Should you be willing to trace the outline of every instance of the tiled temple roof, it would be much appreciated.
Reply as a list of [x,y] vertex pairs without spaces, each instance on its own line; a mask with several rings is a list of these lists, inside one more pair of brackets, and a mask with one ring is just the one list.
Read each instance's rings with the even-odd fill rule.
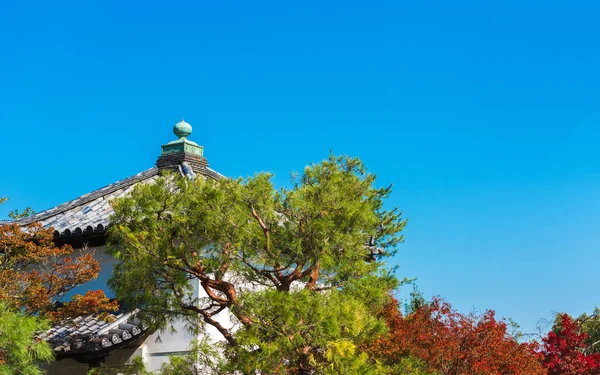
[[108,314],[103,316],[97,315],[82,316],[67,320],[44,333],[39,338],[47,341],[58,355],[80,355],[93,356],[102,355],[118,346],[123,346],[138,338],[149,327],[134,316],[138,310],[133,311],[116,315]]
[[83,195],[75,199],[39,213],[25,219],[21,219],[19,223],[24,225],[34,221],[39,221],[46,227],[51,227],[55,229],[54,238],[58,240],[104,232],[108,225],[109,217],[114,212],[109,202],[113,199],[125,196],[130,193],[136,184],[153,182],[159,174],[159,168],[152,168],[145,171]]
[[54,239],[66,242],[76,242],[90,236],[102,237],[108,226],[110,215],[114,212],[109,201],[128,195],[138,183],[151,183],[159,176],[162,170],[168,170],[179,172],[189,178],[199,175],[205,178],[216,179],[224,178],[224,176],[210,168],[203,154],[203,147],[187,139],[192,131],[192,127],[183,120],[174,126],[174,133],[180,138],[162,146],[163,151],[156,163],[155,167],[83,195],[75,199],[29,217],[17,221],[20,225],[25,225],[34,221],[39,221],[46,227],[54,228]]

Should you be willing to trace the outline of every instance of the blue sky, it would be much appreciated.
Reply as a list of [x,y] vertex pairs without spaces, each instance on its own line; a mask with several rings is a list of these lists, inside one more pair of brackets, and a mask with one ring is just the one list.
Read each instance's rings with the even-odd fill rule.
[[162,145],[173,139],[172,126],[183,117],[195,127],[191,139],[203,145],[211,167],[228,176],[247,176],[259,171],[275,172],[277,185],[289,184],[289,173],[333,153],[359,156],[378,177],[380,185],[394,184],[396,190],[388,205],[400,207],[410,221],[395,261],[402,276],[416,277],[425,296],[441,295],[463,312],[490,308],[521,323],[527,332],[554,310],[577,314],[597,306],[597,277],[600,260],[599,211],[600,67],[598,4],[594,2],[539,1],[471,2],[278,2],[45,2],[4,0],[0,6],[0,140],[0,194],[12,198],[0,211],[3,218],[8,210],[28,206],[40,211],[153,166]]

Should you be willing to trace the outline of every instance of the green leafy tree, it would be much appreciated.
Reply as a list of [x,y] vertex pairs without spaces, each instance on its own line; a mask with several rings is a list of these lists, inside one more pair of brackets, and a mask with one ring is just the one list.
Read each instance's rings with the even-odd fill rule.
[[427,307],[431,303],[425,299],[422,293],[418,288],[416,284],[413,284],[413,290],[411,291],[409,299],[405,302],[404,313],[408,315],[416,312],[423,308]]
[[0,301],[0,375],[15,375],[19,374],[28,375],[34,375],[43,373],[38,367],[36,362],[41,361],[49,362],[54,358],[52,350],[48,343],[40,339],[34,337],[35,334],[48,329],[49,326],[47,322],[36,317],[24,315],[19,311],[9,308],[6,303]]
[[408,356],[402,358],[398,360],[396,364],[391,367],[390,374],[399,375],[436,375],[439,374],[428,370],[427,364],[423,361],[415,357]]
[[[243,301],[246,313],[255,318],[255,323],[240,331],[236,337],[242,347],[251,348],[253,350],[239,350],[235,347],[231,348],[229,355],[230,370],[241,370],[245,373],[252,373],[254,369],[260,369],[271,374],[299,373],[303,370],[310,370],[320,374],[381,374],[384,370],[379,366],[374,366],[367,354],[361,351],[357,343],[365,342],[375,335],[382,333],[385,325],[376,319],[365,304],[354,298],[355,294],[335,290],[325,293],[315,293],[308,290],[302,290],[284,293],[274,290],[249,294]],[[288,364],[289,358],[298,358],[298,364]]]
[[[141,357],[137,356],[138,357],[133,358],[131,362],[126,365],[115,367],[106,367],[102,366],[92,369],[88,371],[88,375],[150,375],[145,366]],[[183,371],[182,374],[186,374]]]
[[577,319],[580,323],[582,328],[582,332],[586,334],[585,343],[587,348],[586,350],[586,354],[600,354],[600,308],[595,307],[592,313],[588,315],[589,314],[584,313]]
[[[128,305],[142,306],[157,324],[164,327],[171,319],[186,318],[194,325],[199,319],[217,329],[226,340],[229,363],[249,374],[253,372],[303,374],[319,370],[325,373],[350,373],[375,362],[360,350],[361,344],[382,327],[368,312],[384,304],[386,292],[399,284],[384,267],[382,259],[393,254],[406,224],[398,210],[384,210],[383,203],[392,189],[374,187],[375,176],[367,172],[359,159],[333,156],[321,163],[309,165],[291,188],[278,190],[273,187],[270,174],[259,174],[247,179],[229,179],[188,181],[171,176],[159,179],[154,184],[137,186],[130,196],[113,202],[115,211],[109,233],[109,252],[120,261],[109,284]],[[229,327],[220,323],[214,316],[226,310],[232,314],[237,326]],[[206,297],[196,298],[191,280],[197,280]]]

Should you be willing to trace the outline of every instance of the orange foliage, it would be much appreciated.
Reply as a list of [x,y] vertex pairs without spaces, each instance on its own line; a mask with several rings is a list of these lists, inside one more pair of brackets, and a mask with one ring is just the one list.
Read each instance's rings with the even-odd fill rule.
[[84,295],[77,294],[73,296],[73,299],[49,314],[52,320],[56,321],[68,318],[73,318],[78,316],[90,314],[90,312],[100,312],[99,318],[105,320],[109,320],[108,314],[118,310],[118,303],[114,300],[112,301],[108,298],[107,298],[102,290],[98,290],[94,291],[89,291]]
[[[14,223],[0,225],[0,299],[28,313],[51,317],[56,302],[75,287],[98,277],[100,265],[90,252],[82,252],[75,257],[70,246],[57,247],[53,241],[53,228],[44,228],[40,223],[35,222],[24,227]],[[107,307],[102,298],[106,298],[103,292],[99,291],[91,294],[86,294],[85,303],[78,301],[72,306]],[[96,303],[92,303],[93,298],[101,298]],[[93,313],[98,311],[86,311],[86,313]],[[78,310],[74,307],[68,309],[73,310]],[[61,314],[53,314],[57,317]]]
[[370,349],[371,354],[389,363],[397,363],[402,357],[411,356],[419,358],[425,362],[430,371],[446,375],[519,375],[523,374],[534,375],[547,374],[542,365],[537,343],[519,343],[507,334],[506,323],[496,320],[493,311],[487,311],[481,316],[461,314],[452,309],[448,303],[436,298],[428,305],[422,307],[416,312],[403,316],[399,310],[397,301],[393,300],[383,311],[383,315],[390,329],[390,336],[377,340]]

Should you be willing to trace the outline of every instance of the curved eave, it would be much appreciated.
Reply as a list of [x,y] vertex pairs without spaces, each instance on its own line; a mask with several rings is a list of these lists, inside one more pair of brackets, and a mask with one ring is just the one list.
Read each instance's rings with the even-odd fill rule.
[[[36,221],[40,222],[46,227],[54,228],[54,241],[60,244],[69,244],[77,248],[86,243],[97,245],[102,245],[105,240],[105,236],[113,210],[109,201],[126,196],[133,190],[134,186],[140,183],[152,183],[166,168],[159,168],[155,167],[83,195],[77,198],[26,218],[15,221],[0,221],[0,224],[14,222],[23,226]],[[204,166],[194,171],[199,174],[208,178],[217,179],[226,178],[221,174],[210,168]]]

